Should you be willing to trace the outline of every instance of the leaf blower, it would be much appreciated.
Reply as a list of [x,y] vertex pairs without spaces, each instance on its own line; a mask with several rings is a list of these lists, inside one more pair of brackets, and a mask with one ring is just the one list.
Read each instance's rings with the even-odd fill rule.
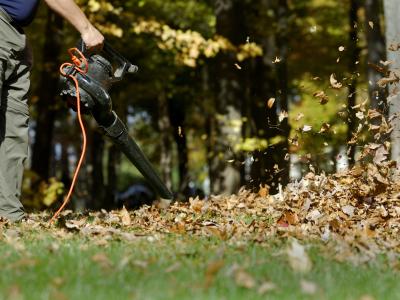
[[60,76],[60,95],[69,102],[70,106],[74,109],[76,108],[77,95],[74,83],[69,75],[74,76],[79,83],[80,104],[83,113],[92,115],[105,135],[109,137],[141,173],[163,199],[172,199],[173,195],[162,181],[150,162],[136,143],[129,135],[126,126],[112,109],[112,102],[109,92],[113,84],[122,80],[126,74],[136,73],[138,68],[117,52],[106,42],[101,52],[89,54],[85,52],[85,46],[82,40],[79,41],[79,49],[84,55],[87,63],[86,72],[81,72],[73,65],[65,67],[64,72],[69,76]]

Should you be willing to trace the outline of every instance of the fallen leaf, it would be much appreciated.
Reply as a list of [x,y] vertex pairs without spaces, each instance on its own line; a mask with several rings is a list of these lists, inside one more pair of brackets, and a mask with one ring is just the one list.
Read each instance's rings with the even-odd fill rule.
[[13,285],[9,287],[7,293],[8,295],[7,299],[12,300],[23,300],[24,298],[22,294],[21,290],[19,286],[15,284],[13,284]]
[[270,291],[275,290],[277,287],[275,283],[267,281],[268,282],[263,282],[258,288],[257,292],[258,294],[263,295]]
[[123,225],[126,226],[130,226],[131,224],[131,218],[129,213],[126,209],[124,205],[120,212],[121,220]]
[[304,273],[305,273],[309,272],[312,268],[312,263],[308,255],[305,250],[304,246],[299,243],[296,239],[292,239],[290,246],[287,249],[287,253],[289,261],[289,263],[292,269],[297,272]]
[[222,260],[216,260],[208,264],[205,274],[205,285],[207,288],[211,286],[215,278],[215,277],[218,273],[223,267],[224,265],[224,261]]
[[382,164],[382,162],[386,161],[388,158],[389,153],[383,145],[380,145],[378,149],[376,151],[373,160],[374,163],[378,165]]
[[241,287],[248,288],[246,289],[251,289],[255,287],[256,283],[255,279],[248,273],[244,270],[240,268],[235,272],[235,274],[234,275],[236,284]]
[[270,186],[269,188],[269,186],[265,184],[266,185],[261,185],[260,183],[260,188],[258,194],[261,197],[265,197],[269,195]]
[[355,209],[355,207],[351,205],[346,205],[342,207],[342,211],[347,215],[350,217],[353,217]]
[[305,294],[310,295],[312,295],[316,293],[318,289],[317,285],[313,282],[305,280],[301,280],[300,284],[302,292]]
[[181,268],[181,263],[179,262],[177,262],[173,264],[166,269],[165,268],[165,273],[171,273],[176,271],[179,270],[180,266]]
[[103,269],[107,269],[111,267],[112,265],[112,264],[108,257],[105,253],[98,253],[93,256],[92,256],[91,260],[96,263],[100,265]]

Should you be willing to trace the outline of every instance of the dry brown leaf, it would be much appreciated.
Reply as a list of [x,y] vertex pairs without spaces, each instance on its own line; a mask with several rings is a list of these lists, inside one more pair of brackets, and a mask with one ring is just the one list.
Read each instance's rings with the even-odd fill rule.
[[131,224],[131,218],[129,213],[125,207],[124,205],[120,212],[121,221],[124,226],[130,226]]
[[269,292],[270,291],[275,290],[277,287],[275,283],[268,281],[264,282],[258,287],[257,293],[261,295],[263,295]]
[[331,126],[331,125],[327,123],[323,123],[319,132],[320,133],[324,133],[329,131]]
[[265,197],[269,195],[270,186],[269,188],[269,186],[265,184],[266,185],[261,185],[260,183],[260,188],[258,194],[261,197]]
[[312,267],[312,263],[303,245],[302,245],[295,239],[294,238],[291,242],[290,246],[288,247],[286,252],[288,256],[290,266],[295,272],[304,273],[311,271]]
[[235,273],[234,275],[235,281],[238,286],[250,289],[254,288],[256,286],[256,282],[254,278],[248,273],[243,269],[239,268]]
[[181,264],[180,262],[177,262],[173,264],[172,265],[165,269],[165,273],[170,273],[175,272],[180,269],[182,265]]
[[270,98],[267,102],[267,104],[268,108],[272,108],[274,104],[276,99],[274,98]]
[[99,265],[104,269],[107,269],[111,267],[112,266],[112,262],[109,260],[108,256],[104,253],[98,253],[93,256],[92,256],[91,260]]
[[289,211],[285,211],[277,222],[278,225],[282,227],[288,227],[288,225],[294,225],[298,224],[299,220],[299,219],[296,213]]
[[215,260],[207,265],[207,268],[205,274],[205,285],[207,288],[211,286],[215,278],[215,277],[218,273],[223,267],[225,263],[224,262],[223,260]]
[[313,282],[305,280],[301,280],[300,284],[301,288],[301,289],[304,294],[311,295],[315,294],[318,290],[318,286]]
[[340,82],[339,83],[335,77],[335,74],[331,74],[330,79],[330,83],[332,88],[337,89],[343,88],[341,87],[343,86]]
[[324,91],[318,91],[313,94],[314,97],[319,99],[320,104],[323,105],[327,103],[328,103],[329,99],[327,95],[326,95]]
[[285,119],[288,118],[288,113],[285,111],[281,111],[278,117],[279,122],[281,122]]

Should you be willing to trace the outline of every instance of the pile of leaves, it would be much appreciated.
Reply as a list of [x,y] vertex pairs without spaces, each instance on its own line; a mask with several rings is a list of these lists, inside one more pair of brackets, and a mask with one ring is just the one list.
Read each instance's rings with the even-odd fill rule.
[[[331,175],[317,175],[310,173],[301,180],[288,186],[275,195],[270,195],[268,187],[264,185],[256,194],[243,189],[237,195],[225,196],[213,196],[206,200],[190,199],[188,203],[159,201],[152,206],[146,206],[134,211],[121,210],[80,213],[65,211],[56,224],[49,225],[48,221],[52,215],[47,212],[32,215],[20,225],[24,229],[47,231],[59,238],[66,238],[80,235],[93,239],[101,245],[112,239],[120,239],[128,242],[141,238],[158,238],[171,234],[215,237],[230,243],[238,243],[243,245],[248,242],[267,243],[275,238],[284,239],[288,238],[296,242],[292,244],[293,251],[302,250],[298,241],[310,242],[315,241],[325,244],[331,249],[330,255],[339,260],[351,260],[358,263],[368,261],[382,253],[390,253],[396,257],[400,255],[400,182],[393,182],[390,175],[392,164],[386,161],[378,166],[372,163],[358,166],[344,173]],[[6,229],[12,225],[6,222],[1,222],[0,229]]]

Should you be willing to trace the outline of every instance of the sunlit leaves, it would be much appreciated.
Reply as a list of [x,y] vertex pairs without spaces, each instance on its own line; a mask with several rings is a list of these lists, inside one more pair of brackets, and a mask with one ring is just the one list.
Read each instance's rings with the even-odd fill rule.
[[198,58],[199,60],[202,55],[206,58],[215,57],[220,51],[231,51],[236,53],[239,62],[252,57],[256,57],[262,55],[262,49],[254,43],[247,43],[238,47],[236,47],[224,37],[217,36],[212,39],[205,39],[199,32],[188,30],[174,29],[167,25],[153,20],[141,20],[133,23],[132,31],[137,34],[150,34],[156,36],[158,39],[157,45],[162,50],[175,52],[176,54],[177,61],[182,64],[191,67],[196,67]]

